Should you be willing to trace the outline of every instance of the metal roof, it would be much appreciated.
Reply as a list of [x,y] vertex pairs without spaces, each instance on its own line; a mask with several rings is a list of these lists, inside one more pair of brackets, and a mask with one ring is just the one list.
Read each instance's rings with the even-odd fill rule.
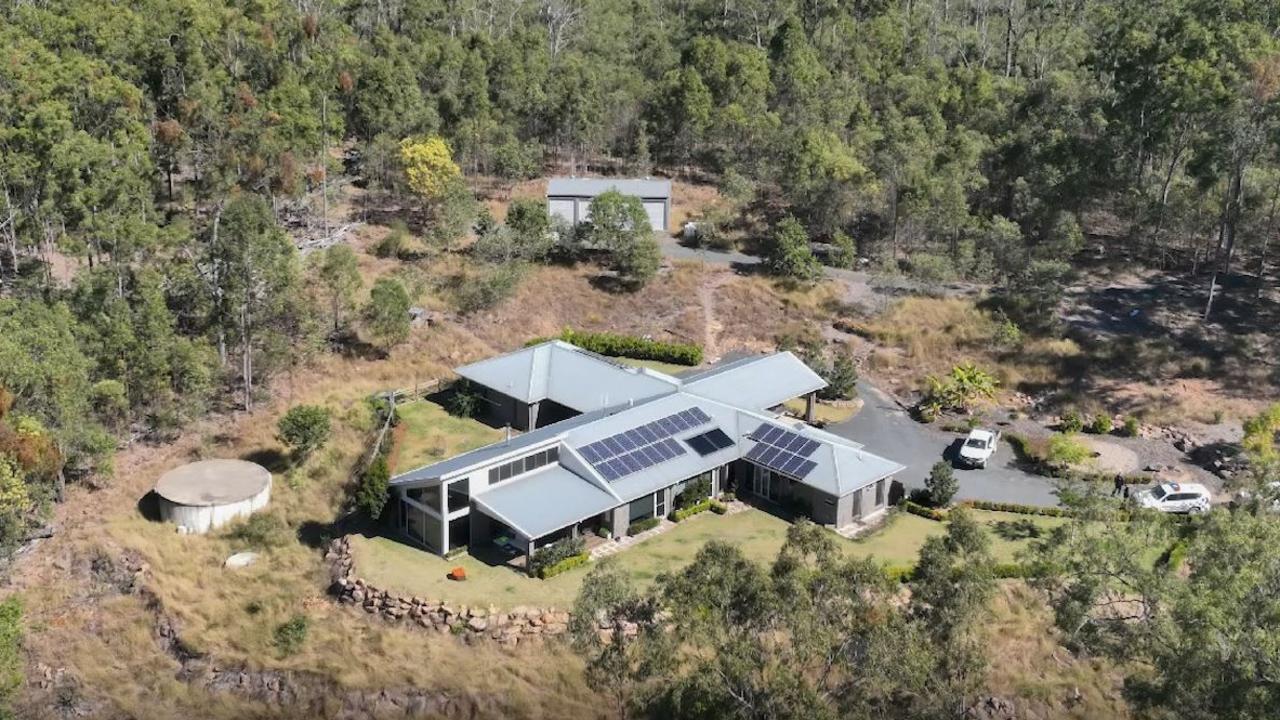
[[738,360],[681,380],[681,387],[684,391],[738,407],[758,411],[777,406],[785,401],[826,387],[827,383],[791,352],[787,351],[774,354]]
[[616,190],[623,194],[648,199],[660,198],[668,200],[671,196],[671,181],[662,179],[586,178],[566,177],[559,177],[548,180],[547,197],[594,197],[610,190]]
[[620,406],[675,391],[681,383],[678,379],[658,371],[621,364],[562,341],[554,340],[456,368],[456,372],[462,377],[526,403],[549,399],[580,412]]
[[526,433],[514,435],[509,439],[485,446],[427,465],[394,476],[389,483],[393,486],[404,485],[430,485],[439,480],[482,466],[491,464],[508,457],[521,457],[534,451],[541,446],[551,447],[557,445],[561,437],[572,427],[588,424],[605,415],[604,411],[595,411],[570,418]]
[[526,539],[535,539],[613,508],[619,504],[618,499],[561,466],[552,465],[523,477],[499,485],[484,493],[474,496],[473,501],[491,515],[506,524]]

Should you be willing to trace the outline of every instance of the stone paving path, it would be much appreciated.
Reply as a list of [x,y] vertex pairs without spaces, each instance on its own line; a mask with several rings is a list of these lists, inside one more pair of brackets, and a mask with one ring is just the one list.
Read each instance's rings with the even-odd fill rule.
[[885,508],[877,512],[843,527],[836,528],[834,532],[847,539],[853,539],[860,535],[867,533],[883,524],[888,516],[888,509]]

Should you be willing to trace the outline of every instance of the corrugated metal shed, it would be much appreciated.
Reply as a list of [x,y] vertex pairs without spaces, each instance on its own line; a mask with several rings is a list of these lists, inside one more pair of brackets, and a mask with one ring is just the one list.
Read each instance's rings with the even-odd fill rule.
[[558,177],[549,179],[547,193],[548,197],[568,197],[591,198],[611,190],[616,190],[620,193],[646,199],[669,199],[671,195],[671,181],[662,179],[581,178],[571,177]]

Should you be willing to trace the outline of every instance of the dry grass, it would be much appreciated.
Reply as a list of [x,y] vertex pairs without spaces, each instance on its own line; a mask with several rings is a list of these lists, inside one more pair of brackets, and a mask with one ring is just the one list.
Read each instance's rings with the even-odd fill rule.
[[1112,664],[1100,659],[1076,656],[1063,647],[1043,599],[1021,582],[1004,583],[993,603],[991,620],[986,624],[986,640],[989,653],[987,692],[1014,702],[1019,718],[1072,718],[1105,720],[1129,718],[1131,714],[1122,696],[1122,676]]
[[907,386],[918,386],[926,375],[944,375],[955,364],[971,362],[994,373],[1003,387],[1009,389],[1053,383],[1060,380],[1064,363],[1080,354],[1080,350],[1073,341],[1062,339],[1027,339],[1017,351],[1003,351],[993,343],[998,325],[969,298],[908,297],[895,303],[879,316],[863,322],[850,324],[852,330],[882,345],[869,359],[870,368]]
[[[836,405],[823,402],[816,403],[815,412],[815,421],[826,424],[833,424],[843,422],[852,418],[861,407],[861,400],[856,400],[848,404]],[[804,418],[806,410],[806,401],[802,399],[794,399],[785,401],[784,405],[788,413],[798,418]]]

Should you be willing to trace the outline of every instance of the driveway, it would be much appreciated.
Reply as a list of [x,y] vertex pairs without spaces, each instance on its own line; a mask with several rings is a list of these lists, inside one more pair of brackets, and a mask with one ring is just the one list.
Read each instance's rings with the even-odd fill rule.
[[[895,477],[909,490],[924,486],[924,481],[934,463],[943,459],[948,448],[957,442],[957,436],[914,421],[903,408],[873,386],[865,382],[858,382],[858,391],[864,402],[863,408],[850,420],[827,426],[826,430],[865,445],[868,451],[896,461],[907,467]],[[1012,449],[1003,441],[985,469],[954,469],[961,486],[956,498],[1053,506],[1058,505],[1054,480],[1020,470],[1015,464]]]
[[[879,311],[894,297],[925,292],[947,295],[962,295],[974,292],[975,286],[962,283],[934,283],[927,285],[899,276],[873,275],[867,271],[842,269],[823,265],[823,273],[826,278],[841,282],[846,286],[845,301],[869,311]],[[699,261],[707,265],[728,268],[745,273],[751,273],[763,271],[761,258],[733,250],[724,251],[686,246],[672,236],[659,237],[659,244],[663,255],[670,259]]]

